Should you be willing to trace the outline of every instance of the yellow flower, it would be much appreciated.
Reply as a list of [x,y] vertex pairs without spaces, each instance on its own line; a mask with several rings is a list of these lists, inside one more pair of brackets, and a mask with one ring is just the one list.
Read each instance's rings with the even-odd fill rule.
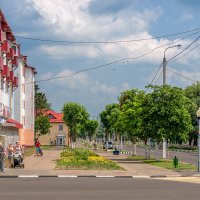
[[103,157],[99,156],[89,156],[88,159],[90,161],[106,161],[107,159]]

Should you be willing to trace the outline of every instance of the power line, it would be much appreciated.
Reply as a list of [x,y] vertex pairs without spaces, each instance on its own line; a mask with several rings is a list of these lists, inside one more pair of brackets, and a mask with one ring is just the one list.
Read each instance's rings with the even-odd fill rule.
[[194,40],[186,47],[180,52],[174,56],[170,58],[167,62],[171,61],[172,60],[181,54],[185,51],[193,44],[200,38],[200,36],[199,36]]
[[[143,57],[149,54],[150,54],[156,50],[160,48],[174,44],[178,42],[194,35],[199,33],[200,31],[198,32],[196,32],[186,36],[174,42],[171,42],[167,44],[163,45],[162,45],[151,50],[141,55],[134,57],[130,57],[124,58],[117,60],[115,60],[115,61],[100,65],[93,67],[83,69],[79,70],[78,71],[73,73],[70,75],[65,76],[53,77],[46,79],[38,80],[34,81],[35,83],[40,82],[48,81],[56,79],[69,78],[70,78],[80,73],[93,70],[101,68],[112,65],[118,63],[128,60],[135,60]],[[29,83],[25,83],[25,85],[33,83],[34,82],[27,82]],[[17,85],[19,86],[23,85],[21,84],[22,85]]]
[[77,44],[99,44],[120,43],[124,43],[137,42],[149,40],[157,39],[170,37],[178,35],[181,35],[187,33],[193,32],[199,30],[200,30],[200,28],[196,28],[196,29],[189,30],[181,32],[174,33],[166,35],[159,36],[146,38],[136,39],[126,40],[110,41],[75,41],[59,40],[44,39],[38,38],[27,37],[16,35],[14,36],[17,38],[28,40],[38,41],[43,42],[60,43]]
[[194,82],[198,81],[193,79],[192,79],[186,76],[181,74],[180,72],[176,72],[168,68],[167,69],[168,71],[176,75],[188,80]]
[[[152,84],[155,79],[163,64],[162,62],[158,67],[158,68],[153,78],[149,84],[149,85],[153,85]],[[146,93],[149,89],[149,87],[148,87],[145,92]]]
[[154,84],[155,86],[163,73],[162,69],[157,79]]
[[200,44],[198,43],[196,46],[189,51],[184,54],[181,56],[171,61],[170,60],[170,64],[172,62],[174,62],[184,57],[196,49]]

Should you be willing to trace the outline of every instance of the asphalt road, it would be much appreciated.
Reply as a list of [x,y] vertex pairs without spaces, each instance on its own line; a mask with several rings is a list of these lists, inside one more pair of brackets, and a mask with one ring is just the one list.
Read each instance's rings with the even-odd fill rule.
[[13,179],[9,178],[0,178],[0,200],[46,200],[44,199],[52,200],[64,200],[68,199],[79,200],[126,200],[130,199],[139,200],[178,200],[199,199],[200,193],[200,185],[198,184],[187,183],[149,179],[142,179],[120,178],[37,178],[35,179],[31,178],[27,178],[21,179],[17,178]]
[[[185,152],[179,152],[169,151],[169,155],[168,153],[170,159],[174,158],[174,156],[177,156],[180,161],[190,163],[197,165],[198,159],[198,153],[196,152],[197,153]],[[145,154],[144,148],[140,147],[137,147],[137,154],[140,155],[144,156],[145,155],[144,152]],[[124,145],[123,148],[123,150],[132,151],[132,146],[128,146]],[[159,158],[162,158],[162,150],[159,150],[158,154]],[[155,156],[155,152],[153,148],[151,151],[151,156]]]

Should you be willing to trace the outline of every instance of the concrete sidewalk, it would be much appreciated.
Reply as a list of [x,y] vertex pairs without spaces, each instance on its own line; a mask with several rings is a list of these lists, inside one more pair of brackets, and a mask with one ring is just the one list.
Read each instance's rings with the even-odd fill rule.
[[55,170],[56,164],[56,160],[58,159],[61,152],[62,151],[54,149],[52,150],[43,151],[45,156],[30,156],[24,160],[25,169],[6,169],[6,173],[0,175],[1,176],[9,176],[28,175],[51,176],[63,175],[76,176],[133,176],[149,176],[154,177],[165,176],[169,177],[174,176],[178,176],[187,175],[194,176],[192,175],[198,176],[200,175],[198,172],[192,171],[184,171],[178,172],[154,166],[140,162],[136,161],[128,161],[127,159],[128,155],[114,155],[110,152],[98,150],[94,152],[98,154],[114,161],[118,163],[121,167],[126,170]]

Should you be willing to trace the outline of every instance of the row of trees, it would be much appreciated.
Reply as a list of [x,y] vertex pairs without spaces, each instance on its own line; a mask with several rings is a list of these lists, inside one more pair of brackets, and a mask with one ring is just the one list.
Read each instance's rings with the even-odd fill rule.
[[62,111],[64,116],[63,117],[64,122],[66,123],[69,128],[70,134],[70,138],[72,149],[75,145],[75,144],[77,136],[78,135],[83,138],[86,138],[88,135],[90,142],[92,138],[92,137],[95,133],[97,129],[98,125],[98,121],[89,119],[89,114],[84,106],[74,102],[70,102],[65,104],[64,105]]
[[141,90],[135,89],[124,91],[121,94],[118,99],[118,103],[108,104],[100,114],[100,118],[105,130],[105,138],[108,139],[108,134],[115,134],[119,140],[119,136],[126,134],[134,144],[133,155],[136,155],[136,140],[143,140],[146,145],[150,138],[155,140],[157,144],[165,138],[171,143],[181,143],[189,140],[190,144],[191,144],[193,140],[195,146],[197,139],[197,128],[196,111],[200,104],[200,84],[198,83],[190,86],[184,89],[167,85],[163,87],[159,86],[148,86],[153,92],[147,93]]

